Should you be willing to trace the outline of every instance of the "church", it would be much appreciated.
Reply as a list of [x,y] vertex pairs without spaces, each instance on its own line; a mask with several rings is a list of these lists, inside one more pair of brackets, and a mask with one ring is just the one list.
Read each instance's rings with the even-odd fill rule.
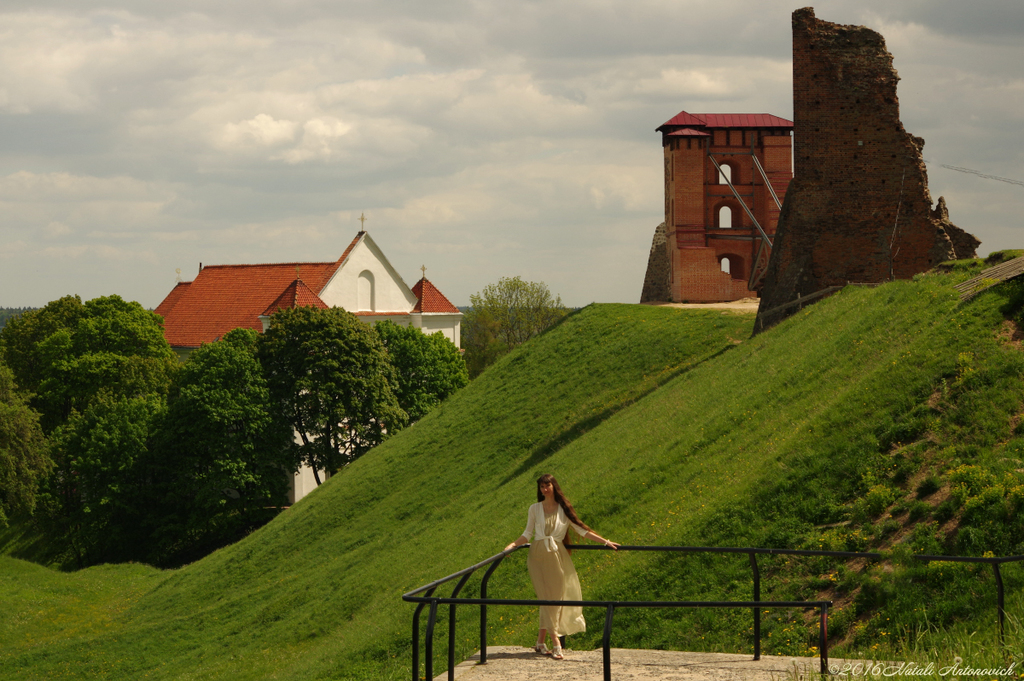
[[[418,328],[427,334],[440,332],[459,348],[462,313],[424,276],[410,289],[366,231],[360,231],[336,261],[291,263],[200,266],[197,276],[190,282],[178,282],[154,312],[163,317],[165,338],[182,361],[193,350],[205,343],[214,342],[233,329],[250,328],[262,333],[269,327],[270,317],[279,309],[309,305],[321,308],[339,307],[351,312],[370,325],[386,318],[402,326]],[[288,499],[293,503],[316,487],[312,471],[303,468],[294,477]]]

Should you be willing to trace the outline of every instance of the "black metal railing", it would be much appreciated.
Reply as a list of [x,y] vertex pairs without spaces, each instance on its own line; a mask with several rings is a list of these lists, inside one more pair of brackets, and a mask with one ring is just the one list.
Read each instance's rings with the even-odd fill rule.
[[[419,629],[421,613],[428,603],[430,607],[425,638],[425,671],[428,681],[433,680],[433,639],[439,605],[449,604],[448,653],[448,680],[454,681],[455,653],[456,605],[480,605],[480,665],[487,662],[487,605],[532,606],[548,605],[602,607],[606,612],[602,642],[604,680],[610,681],[610,636],[615,609],[630,607],[667,608],[751,608],[753,616],[754,660],[760,660],[761,650],[760,614],[764,608],[816,608],[819,612],[819,653],[821,674],[828,673],[827,617],[832,601],[761,601],[760,596],[760,573],[756,555],[783,555],[881,559],[883,554],[867,552],[843,552],[762,548],[632,546],[620,546],[618,551],[647,551],[693,553],[747,554],[750,562],[753,579],[753,601],[621,601],[617,600],[579,601],[556,601],[533,599],[487,599],[487,588],[491,575],[506,557],[520,548],[529,548],[527,545],[504,551],[474,565],[418,588],[402,595],[404,601],[418,603],[413,616],[412,680],[419,681]],[[1005,645],[1004,629],[1005,617],[1004,586],[999,566],[1004,563],[1024,561],[1024,556],[982,557],[916,555],[915,559],[927,562],[940,561],[990,564],[993,568],[997,589],[998,628],[1000,645]],[[479,598],[460,598],[458,594],[478,568],[489,566],[481,581]],[[460,577],[450,597],[437,597],[433,595],[437,587]],[[605,546],[574,545],[572,550],[613,550]]]
[[[455,653],[456,605],[480,605],[480,665],[487,662],[487,605],[525,606],[556,605],[567,606],[600,607],[605,609],[605,625],[602,639],[604,680],[610,681],[610,639],[614,611],[619,608],[751,608],[753,613],[754,661],[761,658],[761,610],[767,608],[816,608],[819,615],[819,651],[821,674],[827,673],[828,661],[827,617],[832,601],[762,601],[760,595],[760,573],[757,561],[757,555],[785,555],[880,559],[882,554],[874,553],[755,548],[711,547],[620,546],[618,551],[644,551],[694,553],[747,554],[751,566],[753,579],[753,601],[639,601],[605,600],[556,601],[533,599],[495,599],[486,597],[489,579],[504,558],[527,544],[495,555],[477,564],[418,588],[402,595],[404,601],[418,603],[413,616],[412,633],[412,680],[419,681],[419,637],[421,613],[426,606],[430,606],[425,637],[425,674],[428,681],[433,679],[433,643],[438,607],[443,604],[449,605],[448,649],[448,680],[454,681]],[[473,573],[489,564],[481,581],[479,598],[460,598],[459,594]],[[456,579],[460,579],[449,597],[438,597],[433,595],[437,587]],[[574,545],[572,550],[613,550],[605,546]]]
[[1003,557],[976,557],[954,556],[914,555],[915,559],[927,562],[936,562],[941,561],[950,562],[983,563],[991,564],[993,570],[997,588],[997,609],[999,640],[1000,645],[1005,645],[1005,637],[1004,633],[1005,617],[1004,587],[999,566],[1004,563],[1024,561],[1024,555]]

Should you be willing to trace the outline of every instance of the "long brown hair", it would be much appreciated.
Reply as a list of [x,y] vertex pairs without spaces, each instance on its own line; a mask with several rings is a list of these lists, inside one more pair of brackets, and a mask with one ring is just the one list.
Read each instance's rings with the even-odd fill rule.
[[[583,523],[578,517],[572,505],[562,491],[555,477],[549,474],[543,474],[537,481],[537,498],[540,503],[545,500],[540,488],[543,483],[552,483],[553,493],[555,499],[566,515],[572,522],[588,531],[592,531],[590,527]],[[563,543],[571,553],[570,547],[572,543],[569,532],[567,530]]]

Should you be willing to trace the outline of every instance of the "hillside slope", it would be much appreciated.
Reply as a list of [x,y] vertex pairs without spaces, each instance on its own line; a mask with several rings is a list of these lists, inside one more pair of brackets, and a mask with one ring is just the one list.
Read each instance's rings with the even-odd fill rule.
[[[1024,490],[1024,442],[1017,429],[1024,402],[1024,357],[1011,333],[1000,339],[1006,315],[1018,315],[1024,293],[1007,284],[961,306],[951,289],[957,273],[844,292],[804,310],[775,329],[737,345],[749,332],[751,318],[633,306],[591,306],[506,358],[424,420],[392,439],[256,534],[180,571],[138,575],[143,593],[108,588],[110,607],[119,609],[102,627],[80,627],[62,635],[58,616],[31,608],[25,589],[63,591],[65,608],[77,613],[75,575],[39,577],[30,570],[0,582],[0,598],[16,604],[13,615],[0,615],[0,678],[63,676],[82,678],[408,678],[411,608],[398,599],[402,592],[494,554],[521,532],[538,473],[555,472],[586,523],[621,543],[896,549],[883,566],[765,558],[762,567],[764,598],[836,598],[831,631],[852,651],[897,639],[894,650],[941,641],[951,629],[990,630],[995,595],[985,571],[954,567],[918,568],[906,556],[921,551],[1024,553],[1017,489]],[[745,558],[577,552],[586,598],[749,599],[750,573]],[[616,618],[614,645],[750,651],[749,612],[623,610]],[[798,612],[772,612],[764,624],[766,653],[814,654],[813,626]],[[497,608],[491,618],[494,643],[529,643],[536,615],[523,609]],[[531,594],[520,551],[495,574],[490,593],[516,597]],[[459,616],[460,657],[473,651],[475,612],[465,607]],[[1024,574],[1005,568],[1009,609],[1023,606]],[[594,646],[597,630],[574,639],[577,648]],[[438,646],[435,670],[441,670],[445,646]]]
[[[84,678],[194,675],[204,678],[263,678],[280,669],[286,679],[338,674],[397,672],[407,664],[407,608],[395,595],[447,568],[455,569],[508,540],[494,524],[523,508],[521,487],[505,484],[523,475],[515,469],[543,459],[675,376],[721,352],[749,334],[752,319],[714,312],[696,313],[649,307],[605,305],[588,307],[497,364],[442,407],[362,459],[252,537],[181,570],[147,575],[154,589],[140,600],[111,586],[87,605],[119,612],[115,619],[62,632],[66,615],[87,606],[75,596],[75,577],[52,574],[40,582],[38,569],[0,569],[0,595],[18,605],[0,616],[0,678],[25,678],[19,670],[32,669],[36,676],[71,674]],[[45,609],[35,605],[39,592],[47,592]],[[0,566],[25,564],[4,560]]]

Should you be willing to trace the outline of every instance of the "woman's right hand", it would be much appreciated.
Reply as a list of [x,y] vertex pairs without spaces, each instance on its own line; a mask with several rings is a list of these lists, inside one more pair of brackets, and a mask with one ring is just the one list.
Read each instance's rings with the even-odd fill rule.
[[508,551],[516,547],[516,544],[517,543],[513,542],[509,544],[504,548],[504,551]]

